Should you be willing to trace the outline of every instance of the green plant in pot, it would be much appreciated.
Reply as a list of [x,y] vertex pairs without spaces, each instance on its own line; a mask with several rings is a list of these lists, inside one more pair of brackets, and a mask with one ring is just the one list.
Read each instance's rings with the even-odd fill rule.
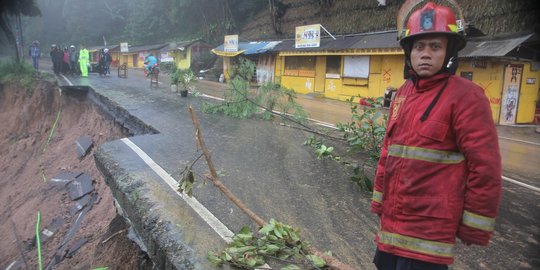
[[179,77],[178,69],[177,69],[175,65],[174,65],[171,70],[170,77],[171,88],[171,92],[176,93],[178,89],[177,88]]
[[180,89],[180,93],[182,97],[186,97],[188,93],[189,90],[194,91],[195,89],[194,83],[198,80],[197,79],[195,75],[192,71],[191,69],[185,69],[183,70],[177,70],[178,74],[178,84],[177,84]]

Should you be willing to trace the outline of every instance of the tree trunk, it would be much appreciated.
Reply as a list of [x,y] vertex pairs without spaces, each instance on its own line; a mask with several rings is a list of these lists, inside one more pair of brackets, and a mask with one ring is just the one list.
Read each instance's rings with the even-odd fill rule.
[[0,27],[5,34],[9,44],[12,45],[15,50],[15,58],[18,64],[20,61],[18,50],[18,45],[17,45],[15,36],[5,17],[6,16],[0,16]]

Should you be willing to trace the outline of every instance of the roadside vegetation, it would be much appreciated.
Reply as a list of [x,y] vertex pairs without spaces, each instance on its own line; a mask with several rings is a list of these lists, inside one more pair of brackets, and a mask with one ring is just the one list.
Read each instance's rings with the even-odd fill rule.
[[19,84],[27,91],[31,91],[34,84],[39,77],[39,75],[33,67],[29,64],[24,62],[20,63],[13,61],[9,61],[7,62],[0,62],[0,83],[4,84],[7,83],[15,83]]
[[224,101],[218,104],[205,102],[203,105],[203,111],[207,113],[222,113],[225,115],[237,118],[249,118],[255,115],[260,115],[262,119],[269,120],[273,118],[277,115],[290,119],[295,122],[302,123],[306,122],[307,118],[307,114],[301,105],[296,102],[296,94],[293,90],[281,87],[280,85],[272,83],[267,83],[258,88],[256,92],[250,92],[250,81],[254,74],[255,68],[255,63],[245,59],[241,59],[237,69],[233,70],[231,75],[232,79],[229,84],[229,88],[224,95]]

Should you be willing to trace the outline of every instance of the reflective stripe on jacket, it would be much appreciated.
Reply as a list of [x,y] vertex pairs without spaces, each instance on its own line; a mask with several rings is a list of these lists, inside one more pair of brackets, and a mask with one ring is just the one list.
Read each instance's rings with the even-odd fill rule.
[[[372,202],[372,211],[380,215],[381,221],[381,229],[377,236],[378,246],[380,250],[401,256],[441,264],[452,264],[454,255],[453,248],[457,236],[466,242],[481,245],[487,245],[493,231],[501,193],[501,161],[496,130],[493,121],[489,102],[480,87],[465,79],[450,74],[441,74],[415,82],[409,80],[399,89],[391,107],[387,132],[377,170]],[[437,94],[447,79],[448,83],[440,98],[424,122],[419,119]]]

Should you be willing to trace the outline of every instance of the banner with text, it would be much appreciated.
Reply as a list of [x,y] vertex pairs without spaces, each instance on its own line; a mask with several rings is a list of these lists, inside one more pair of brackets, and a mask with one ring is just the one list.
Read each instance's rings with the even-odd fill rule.
[[227,52],[237,52],[238,50],[238,35],[226,35],[224,39],[224,51]]
[[124,43],[120,43],[120,50],[122,53],[126,52],[130,52],[129,51],[128,43],[126,42]]
[[303,48],[320,47],[320,28],[321,30],[320,24],[313,24],[315,25],[298,26],[296,27],[295,36],[295,48]]

